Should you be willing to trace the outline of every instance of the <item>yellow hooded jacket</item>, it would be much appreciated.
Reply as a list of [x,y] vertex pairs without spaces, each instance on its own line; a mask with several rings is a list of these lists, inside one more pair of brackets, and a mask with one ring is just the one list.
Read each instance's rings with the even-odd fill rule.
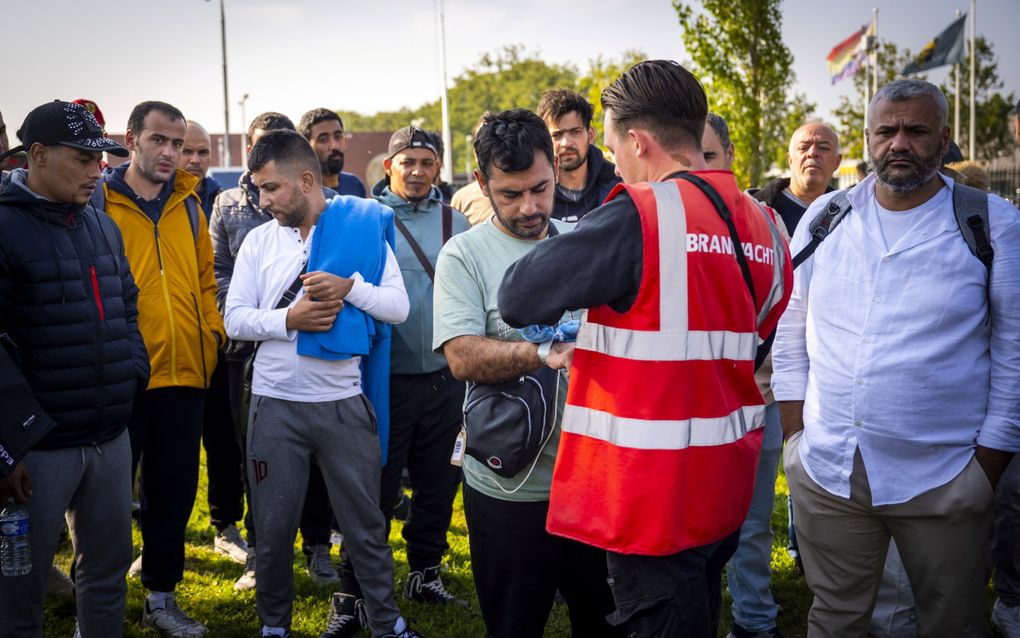
[[107,212],[117,224],[123,237],[126,255],[139,293],[137,305],[139,328],[150,357],[151,373],[148,389],[167,387],[207,388],[217,360],[217,334],[221,343],[225,342],[225,328],[215,300],[217,286],[214,275],[212,246],[205,215],[199,213],[197,240],[185,204],[186,197],[194,197],[199,178],[177,169],[173,190],[156,224],[127,196],[112,189],[105,182]]

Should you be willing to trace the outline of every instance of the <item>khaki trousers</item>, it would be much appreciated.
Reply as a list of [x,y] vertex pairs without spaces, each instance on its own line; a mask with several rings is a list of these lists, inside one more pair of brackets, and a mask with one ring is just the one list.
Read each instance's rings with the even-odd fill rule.
[[808,618],[808,638],[860,638],[867,636],[890,540],[894,538],[916,597],[919,638],[991,636],[987,620],[987,554],[992,522],[994,494],[981,466],[974,459],[951,481],[901,504],[872,507],[871,491],[859,452],[855,456],[850,500],[835,496],[816,484],[805,471],[798,450],[800,434],[793,435],[784,451],[784,466],[794,506],[794,520],[808,585],[815,597]]

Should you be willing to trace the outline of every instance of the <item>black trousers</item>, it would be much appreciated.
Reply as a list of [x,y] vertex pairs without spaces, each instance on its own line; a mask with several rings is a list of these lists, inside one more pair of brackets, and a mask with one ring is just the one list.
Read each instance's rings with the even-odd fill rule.
[[157,591],[172,591],[183,578],[185,532],[197,491],[205,389],[172,387],[148,390],[136,397],[129,426],[132,456],[132,477],[141,459],[141,491],[139,520],[143,543],[141,580],[146,589]]
[[739,529],[721,541],[690,549],[668,556],[627,555],[608,552],[609,581],[618,609],[609,620],[625,629],[629,638],[658,638],[664,636],[679,638],[713,638],[717,635],[721,609],[721,576],[723,568],[736,550],[739,540]]
[[[389,529],[394,507],[401,492],[403,470],[407,468],[412,486],[412,496],[409,516],[403,530],[403,536],[407,543],[408,564],[411,571],[420,571],[440,564],[443,556],[448,549],[447,534],[452,516],[453,504],[461,478],[461,468],[450,463],[454,442],[461,428],[465,383],[455,379],[448,367],[433,373],[414,375],[391,375],[390,380],[390,425],[387,462],[382,471],[380,505]],[[340,571],[345,593],[359,594],[346,554],[342,552]]]
[[231,402],[228,365],[222,354],[214,370],[205,400],[203,432],[202,437],[207,459],[208,499],[211,523],[219,531],[238,522],[244,516],[244,485],[241,474],[245,465],[242,450],[239,444],[234,416],[237,410]]
[[252,509],[252,496],[248,478],[246,457],[247,441],[247,415],[240,414],[241,393],[243,378],[243,361],[237,361],[227,360],[228,390],[229,403],[235,431],[235,444],[240,452],[241,468],[240,478],[248,508],[244,515],[244,523],[247,544],[253,549],[256,544],[256,533]]
[[568,606],[572,636],[624,637],[624,630],[610,626],[606,618],[615,607],[607,581],[606,553],[599,549],[549,534],[545,528],[549,502],[514,502],[489,497],[465,484],[463,488],[473,573],[482,614],[489,638],[541,638],[558,588]]

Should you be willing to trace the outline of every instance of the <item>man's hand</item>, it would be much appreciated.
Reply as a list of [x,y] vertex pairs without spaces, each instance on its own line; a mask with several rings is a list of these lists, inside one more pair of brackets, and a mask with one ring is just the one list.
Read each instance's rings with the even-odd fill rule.
[[32,494],[31,486],[31,482],[28,471],[24,463],[18,462],[9,475],[0,477],[0,508],[12,497],[18,504],[24,504]]
[[287,330],[300,330],[308,332],[326,332],[331,329],[343,305],[343,301],[339,299],[327,301],[313,301],[310,295],[306,294],[287,310],[286,326]]
[[569,369],[572,363],[572,359],[576,344],[573,342],[558,342],[553,344],[546,358],[546,365],[550,368],[555,370],[560,369]]
[[338,301],[344,299],[354,285],[354,279],[345,278],[322,271],[315,271],[300,275],[306,295],[320,301]]
[[783,432],[784,442],[790,439],[795,433],[804,429],[803,414],[804,401],[779,401],[780,420]]
[[978,446],[975,453],[975,458],[981,466],[987,477],[994,491],[1001,477],[1001,476],[1012,459],[1013,454],[1011,453],[980,446]]

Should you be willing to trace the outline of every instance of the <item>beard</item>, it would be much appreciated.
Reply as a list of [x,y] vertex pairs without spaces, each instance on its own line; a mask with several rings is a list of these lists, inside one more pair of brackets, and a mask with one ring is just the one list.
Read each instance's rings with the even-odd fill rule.
[[158,156],[152,159],[146,159],[140,155],[132,160],[141,175],[151,182],[164,184],[169,181],[175,175],[175,171],[165,176],[160,174],[158,170],[158,164],[160,159]]
[[[549,214],[539,212],[529,216],[510,219],[505,216],[490,196],[489,200],[495,215],[502,225],[514,235],[522,239],[532,239],[541,236],[547,229],[549,222]],[[536,220],[537,218],[542,222],[531,228],[524,226],[524,223]]]
[[574,151],[575,154],[573,158],[568,161],[564,160],[562,156],[558,156],[559,162],[559,169],[568,172],[576,170],[586,162],[587,157],[587,153],[582,154],[579,149],[569,149]]
[[325,160],[321,162],[321,169],[323,174],[328,175],[338,175],[341,173],[345,163],[345,155],[341,152],[334,152]]
[[[877,179],[895,192],[904,193],[913,191],[919,188],[936,175],[940,166],[940,157],[933,155],[926,157],[921,157],[908,151],[895,153],[890,151],[884,157],[875,159],[875,170]],[[896,160],[906,160],[912,163],[915,168],[907,173],[893,174],[889,165]]]
[[298,228],[307,218],[310,208],[308,203],[300,192],[295,191],[292,197],[285,205],[285,210],[270,210],[281,226],[292,228]]

